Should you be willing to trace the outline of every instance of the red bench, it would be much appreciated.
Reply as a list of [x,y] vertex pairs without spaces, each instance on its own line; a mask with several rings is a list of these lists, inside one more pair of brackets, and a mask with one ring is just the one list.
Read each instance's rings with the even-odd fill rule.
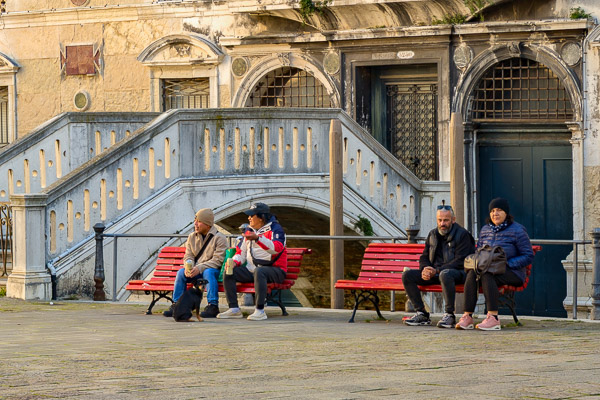
[[[152,277],[147,280],[133,280],[128,282],[126,289],[132,291],[141,291],[147,294],[152,294],[152,300],[145,314],[152,314],[152,309],[158,300],[163,298],[173,302],[170,295],[174,288],[174,283],[177,272],[183,267],[183,258],[185,251],[185,247],[163,247],[159,253],[156,266]],[[290,289],[295,283],[298,278],[303,257],[306,254],[311,254],[313,250],[305,248],[287,248],[287,258],[288,262],[287,273],[284,282],[280,284],[274,283],[269,283],[267,289],[267,301],[271,301],[277,304],[281,308],[283,316],[288,314],[282,302],[281,294],[283,290]],[[249,293],[254,294],[254,283],[237,283],[237,289],[238,293]],[[221,282],[218,287],[220,292],[225,291]]]
[[[419,259],[425,246],[424,244],[380,243],[370,243],[365,251],[359,276],[356,280],[338,280],[335,285],[336,289],[350,290],[354,297],[355,302],[350,322],[354,322],[356,311],[362,302],[368,300],[372,302],[379,318],[384,319],[379,308],[379,297],[377,292],[381,290],[388,291],[404,291],[402,280],[402,274],[405,268],[419,269]],[[502,295],[501,304],[506,306],[511,310],[515,323],[519,323],[516,314],[514,293],[525,290],[528,284],[532,266],[527,266],[527,277],[522,287],[503,286],[499,288]],[[418,286],[422,292],[442,292],[441,285]],[[456,285],[456,293],[464,293],[464,285]],[[534,254],[542,248],[539,246],[533,246]]]

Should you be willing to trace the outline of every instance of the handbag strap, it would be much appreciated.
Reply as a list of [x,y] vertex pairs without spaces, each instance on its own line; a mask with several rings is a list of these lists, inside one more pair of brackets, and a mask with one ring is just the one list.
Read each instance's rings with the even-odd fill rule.
[[[285,249],[285,248],[273,258],[271,259],[269,264],[262,264],[260,265],[267,266],[271,266],[280,258],[283,253]],[[252,244],[250,244],[250,254],[252,261],[252,263],[256,266],[257,266],[252,248]]]
[[214,235],[211,233],[209,233],[203,245],[198,253],[195,257],[194,261],[194,265],[195,265],[197,261],[203,253],[209,243],[212,239]]

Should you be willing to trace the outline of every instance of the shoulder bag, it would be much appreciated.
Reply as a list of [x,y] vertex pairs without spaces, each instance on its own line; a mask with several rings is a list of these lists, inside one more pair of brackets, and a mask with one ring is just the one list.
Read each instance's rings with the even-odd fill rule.
[[464,261],[464,266],[465,270],[474,269],[478,277],[485,273],[490,273],[494,275],[501,275],[506,272],[507,258],[501,246],[495,246],[485,245],[476,249],[476,252],[467,256]]

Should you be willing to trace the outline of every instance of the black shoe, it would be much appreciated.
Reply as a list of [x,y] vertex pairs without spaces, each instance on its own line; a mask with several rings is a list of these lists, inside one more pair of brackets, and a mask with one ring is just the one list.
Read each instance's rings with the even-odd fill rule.
[[203,318],[216,318],[220,311],[219,310],[218,305],[210,304],[209,304],[205,307],[204,311],[201,312],[200,316]]
[[456,318],[454,314],[446,313],[445,313],[442,318],[437,324],[437,327],[442,328],[454,328],[456,325]]
[[174,304],[171,304],[170,308],[166,310],[163,312],[163,316],[167,317],[171,317],[173,316]]
[[413,326],[431,325],[431,321],[429,315],[422,312],[418,311],[415,315],[408,319],[403,322],[408,325]]

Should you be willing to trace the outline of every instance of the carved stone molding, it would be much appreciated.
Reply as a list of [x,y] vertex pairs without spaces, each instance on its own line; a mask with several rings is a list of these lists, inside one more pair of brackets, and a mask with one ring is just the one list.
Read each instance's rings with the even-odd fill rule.
[[183,58],[190,57],[191,53],[191,45],[186,43],[180,43],[178,44],[174,44],[170,46],[170,52],[173,57],[177,56]]
[[291,64],[290,58],[290,54],[288,53],[279,53],[277,56],[282,66],[290,66]]
[[520,57],[521,55],[521,43],[516,41],[514,42],[507,43],[507,47],[510,55],[514,57]]

